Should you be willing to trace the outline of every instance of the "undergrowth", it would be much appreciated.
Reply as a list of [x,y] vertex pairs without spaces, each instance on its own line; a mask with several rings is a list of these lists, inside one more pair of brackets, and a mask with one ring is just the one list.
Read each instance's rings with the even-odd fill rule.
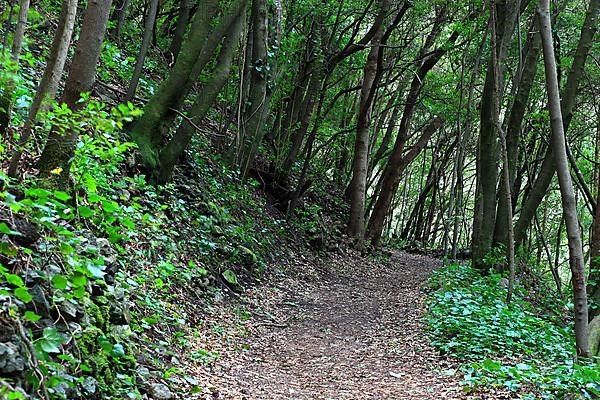
[[[442,354],[466,361],[463,367],[465,389],[471,392],[483,386],[502,387],[519,394],[521,398],[563,399],[568,398],[590,399],[600,397],[600,367],[592,362],[573,363],[574,341],[571,323],[563,323],[558,316],[565,305],[556,297],[553,303],[536,304],[531,301],[527,288],[517,282],[514,299],[510,304],[506,304],[505,280],[498,274],[483,276],[469,265],[449,264],[433,273],[428,283],[428,306],[427,321],[432,343]],[[557,312],[548,312],[550,306]]]
[[[188,161],[189,170],[178,175],[173,184],[158,188],[148,185],[144,177],[131,168],[136,145],[119,139],[122,126],[140,113],[131,103],[109,109],[105,104],[93,100],[82,110],[75,113],[63,107],[55,107],[42,117],[41,126],[64,130],[80,129],[80,138],[71,170],[72,186],[68,191],[49,189],[42,182],[32,179],[17,185],[1,174],[0,216],[0,350],[6,357],[1,366],[11,377],[0,380],[0,398],[21,399],[36,395],[52,399],[105,398],[141,398],[151,382],[160,379],[186,378],[183,366],[172,361],[185,345],[191,332],[188,327],[201,325],[201,308],[215,293],[237,291],[262,275],[267,259],[283,255],[284,247],[275,248],[283,226],[265,212],[266,202],[251,186],[242,184],[237,176],[218,163],[208,163],[201,151]],[[35,231],[30,241],[22,231],[23,226]],[[66,173],[57,169],[54,174]]]

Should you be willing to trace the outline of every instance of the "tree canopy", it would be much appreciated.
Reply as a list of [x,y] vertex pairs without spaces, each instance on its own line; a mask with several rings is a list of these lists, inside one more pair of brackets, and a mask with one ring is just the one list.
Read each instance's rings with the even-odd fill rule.
[[[34,325],[48,316],[38,307],[45,289],[52,287],[55,304],[99,310],[94,325],[102,331],[109,329],[93,291],[114,284],[103,279],[109,267],[96,250],[83,249],[85,235],[106,239],[125,259],[139,232],[187,231],[180,224],[193,225],[189,238],[203,256],[220,267],[204,268],[198,279],[216,276],[232,288],[242,287],[237,276],[259,277],[258,262],[279,237],[291,236],[285,227],[303,232],[307,245],[336,241],[364,256],[392,248],[464,261],[471,266],[451,266],[434,274],[430,301],[447,302],[438,293],[462,293],[468,288],[435,281],[439,275],[452,282],[461,275],[478,289],[501,284],[505,303],[522,307],[526,283],[568,303],[569,312],[556,311],[566,319],[577,360],[582,366],[600,354],[600,47],[598,36],[600,1],[492,0],[469,2],[438,0],[229,0],[9,0],[0,5],[0,167],[0,296],[16,303],[2,309],[17,326],[12,334],[23,337],[22,350],[32,354],[33,371],[22,392],[8,384],[0,389],[17,397],[36,392],[43,398],[61,398],[44,376],[66,370],[52,356],[73,337],[90,353],[102,348],[126,355],[102,385],[115,386],[116,374],[133,368],[134,356],[117,342],[103,346],[101,336],[71,336],[52,324]],[[165,263],[149,276],[164,283],[178,268],[192,268],[183,234],[171,250],[153,244],[144,255]],[[432,303],[431,321],[441,327],[439,303]],[[57,268],[29,280],[30,273],[50,266]],[[136,281],[139,270],[127,270],[122,279]],[[264,218],[243,210],[247,208],[276,214]],[[448,345],[434,325],[434,343]],[[100,375],[102,360],[86,367]],[[168,204],[168,196],[182,198],[180,203]],[[164,254],[187,261],[178,265]],[[212,245],[210,234],[224,242]]]

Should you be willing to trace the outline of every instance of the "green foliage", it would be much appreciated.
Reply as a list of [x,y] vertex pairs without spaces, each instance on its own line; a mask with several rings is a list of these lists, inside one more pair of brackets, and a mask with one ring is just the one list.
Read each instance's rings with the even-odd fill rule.
[[100,70],[100,79],[108,82],[116,80],[123,82],[128,82],[131,78],[133,66],[135,63],[135,57],[126,55],[121,49],[110,41],[104,41],[100,57],[102,62],[102,67]]
[[[429,281],[428,309],[427,320],[433,345],[443,353],[470,362],[464,366],[466,385],[472,389],[482,385],[503,386],[513,391],[540,393],[545,398],[562,398],[567,394],[578,394],[588,399],[600,393],[599,372],[597,366],[590,364],[573,364],[574,340],[570,324],[564,326],[545,317],[544,312],[526,300],[527,290],[522,285],[516,284],[514,302],[505,304],[506,291],[502,277],[497,274],[482,276],[469,265],[446,265],[434,273]],[[555,306],[558,310],[562,302],[555,302]]]
[[[1,192],[0,199],[11,212],[36,224],[42,230],[42,238],[37,248],[33,250],[4,243],[0,252],[14,260],[21,254],[31,257],[34,280],[12,273],[10,269],[0,266],[0,290],[2,294],[14,296],[15,301],[3,304],[3,311],[7,311],[12,317],[30,324],[42,324],[43,329],[32,329],[30,334],[39,362],[38,371],[29,375],[34,389],[41,384],[38,376],[45,376],[47,389],[52,399],[69,398],[68,391],[79,387],[85,379],[98,376],[99,391],[110,397],[140,397],[133,385],[134,358],[131,347],[120,343],[123,338],[112,332],[108,314],[109,306],[105,297],[92,294],[91,288],[95,287],[111,290],[104,280],[107,265],[114,263],[111,247],[115,246],[118,250],[137,228],[136,223],[141,217],[134,207],[122,207],[119,201],[123,188],[135,185],[136,180],[122,176],[123,161],[134,145],[117,140],[117,131],[138,112],[130,103],[108,110],[104,104],[92,100],[84,109],[75,113],[63,106],[56,106],[43,117],[43,121],[65,131],[76,129],[81,132],[72,166],[72,176],[75,182],[74,191],[70,193],[37,186],[34,182],[25,182],[20,188],[25,197],[18,201],[9,192]],[[68,318],[81,318],[82,313],[91,316],[89,325],[75,330],[64,325],[49,323],[47,317],[56,318],[41,306],[46,301],[54,306],[59,316],[66,312]],[[5,223],[1,228],[4,233],[15,236],[21,233],[11,231]],[[97,246],[101,239],[90,241],[94,237],[108,238],[107,246]],[[98,349],[104,349],[104,360],[99,359]],[[68,173],[57,169],[56,174]]]

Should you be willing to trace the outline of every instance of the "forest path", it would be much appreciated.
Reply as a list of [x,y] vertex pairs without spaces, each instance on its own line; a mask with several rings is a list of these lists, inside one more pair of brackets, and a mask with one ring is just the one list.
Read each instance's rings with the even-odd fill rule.
[[451,399],[464,398],[459,383],[460,373],[453,373],[457,366],[441,359],[429,345],[424,324],[424,295],[420,289],[440,261],[426,257],[395,252],[389,262],[380,263],[361,259],[354,261],[344,260],[327,266],[327,275],[309,284],[287,281],[272,293],[267,303],[248,302],[248,310],[254,317],[267,316],[268,320],[250,322],[252,328],[242,347],[247,349],[220,357],[210,370],[200,374],[211,392],[205,399]]

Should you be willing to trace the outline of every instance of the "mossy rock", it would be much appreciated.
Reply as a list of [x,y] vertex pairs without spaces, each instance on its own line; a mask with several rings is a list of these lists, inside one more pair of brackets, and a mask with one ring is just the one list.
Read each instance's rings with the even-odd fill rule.
[[112,361],[110,355],[105,352],[101,347],[99,342],[99,338],[104,335],[103,331],[95,327],[90,327],[85,330],[77,341],[78,347],[81,352],[81,358],[92,371],[94,375],[97,379],[100,387],[104,390],[110,388],[115,380],[115,375],[112,369]]
[[[134,350],[130,344],[117,339],[98,328],[92,326],[83,331],[77,342],[78,347],[81,353],[81,358],[90,369],[94,377],[96,377],[101,392],[109,394],[114,392],[120,386],[119,375],[128,375],[133,376],[136,366],[136,362],[134,356]],[[125,353],[117,358],[113,357],[110,350],[103,348],[102,342],[115,343],[121,345],[121,350]]]

